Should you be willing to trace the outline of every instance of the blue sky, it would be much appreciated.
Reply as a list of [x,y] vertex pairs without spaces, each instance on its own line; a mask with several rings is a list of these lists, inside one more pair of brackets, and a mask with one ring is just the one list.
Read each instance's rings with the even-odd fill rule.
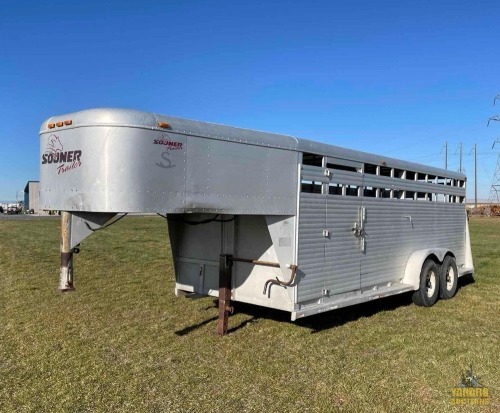
[[0,200],[14,200],[27,181],[39,179],[39,157],[38,134],[40,125],[47,117],[93,107],[125,107],[224,124],[293,135],[436,166],[444,166],[443,144],[449,142],[449,169],[458,170],[458,145],[463,142],[465,171],[469,177],[468,195],[473,195],[473,160],[470,154],[473,144],[478,143],[479,198],[487,198],[500,146],[491,151],[492,142],[500,137],[500,121],[486,127],[487,118],[500,113],[500,103],[492,107],[493,97],[500,92],[500,55],[498,51],[500,3],[492,1],[251,1],[116,1],[0,1],[0,93],[2,105],[0,128]]

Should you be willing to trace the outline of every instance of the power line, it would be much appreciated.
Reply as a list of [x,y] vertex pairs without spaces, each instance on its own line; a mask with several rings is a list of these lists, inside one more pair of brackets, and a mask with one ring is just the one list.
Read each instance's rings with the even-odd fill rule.
[[[489,126],[490,122],[493,121],[500,121],[500,115],[497,115],[490,117],[488,120],[487,126]],[[500,94],[498,94],[498,95],[494,97],[493,104],[494,105],[495,105],[497,100],[500,100]]]
[[490,122],[493,121],[500,121],[500,115],[497,115],[490,117],[488,120],[487,126],[489,126]]
[[426,155],[409,159],[409,161],[413,162],[416,161],[426,161],[433,160],[442,159],[442,155],[440,154],[434,154],[432,155]]
[[[496,152],[477,152],[478,155],[487,156],[495,156],[497,155]],[[469,154],[468,156],[470,156]]]
[[384,151],[385,154],[388,154],[398,152],[405,150],[406,151],[409,149],[416,147],[421,147],[423,143],[427,143],[434,142],[436,138],[419,138],[417,143],[416,143],[410,145],[406,145],[398,148],[392,149],[388,151]]

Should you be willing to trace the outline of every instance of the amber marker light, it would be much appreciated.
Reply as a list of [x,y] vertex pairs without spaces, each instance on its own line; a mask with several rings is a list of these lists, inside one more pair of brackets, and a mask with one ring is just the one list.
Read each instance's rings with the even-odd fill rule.
[[58,127],[62,127],[64,123],[61,121],[60,122],[56,122],[56,126]]
[[67,126],[72,125],[72,120],[65,120],[64,122],[64,126],[65,125]]
[[53,129],[55,126],[55,124],[54,123],[50,123],[47,125],[49,129]]
[[158,126],[161,128],[170,128],[170,124],[165,122],[158,122]]

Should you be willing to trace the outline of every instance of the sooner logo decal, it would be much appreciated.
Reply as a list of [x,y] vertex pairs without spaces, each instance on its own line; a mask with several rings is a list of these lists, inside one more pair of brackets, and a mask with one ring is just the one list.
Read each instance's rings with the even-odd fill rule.
[[58,164],[57,169],[59,174],[69,171],[81,166],[81,162],[82,150],[64,151],[64,147],[58,136],[52,134],[49,138],[45,152],[42,156],[42,165],[47,164]]
[[158,138],[154,139],[153,143],[158,145],[162,145],[166,146],[166,149],[171,150],[182,149],[183,144],[181,143],[183,142],[178,142],[171,140],[167,134],[165,133]]

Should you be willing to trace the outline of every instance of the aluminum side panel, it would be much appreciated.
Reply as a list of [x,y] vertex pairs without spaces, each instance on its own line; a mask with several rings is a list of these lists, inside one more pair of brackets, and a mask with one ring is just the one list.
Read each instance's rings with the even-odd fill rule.
[[[293,287],[286,288],[274,285],[270,287],[269,296],[263,293],[263,288],[267,280],[272,279],[289,280],[289,271],[283,265],[283,269],[262,266],[241,262],[233,262],[233,288],[234,300],[288,311],[293,309]],[[277,245],[273,243],[265,217],[261,216],[243,216],[237,218],[235,238],[235,256],[282,264],[277,253]]]
[[[287,150],[195,137],[169,132],[127,127],[88,126],[78,128],[62,129],[40,135],[41,209],[89,212],[149,212],[168,213],[201,212],[206,213],[296,215],[297,166],[298,153]],[[62,153],[66,158],[71,153],[71,161],[59,162]]]
[[[200,225],[188,225],[182,220],[199,221],[207,219],[207,214],[184,214],[181,221],[180,215],[172,214],[169,221],[169,229],[176,274],[176,288],[183,291],[218,296],[219,263],[218,259],[221,253],[228,253],[240,257],[276,263],[280,260],[269,232],[265,217],[256,215],[252,216],[239,216],[233,221],[225,223],[213,222]],[[291,271],[283,266],[283,271],[277,268],[255,265],[250,263],[235,261],[232,266],[232,300],[239,301],[289,311],[293,310],[293,287],[272,286],[269,296],[263,293],[263,288],[267,280],[276,278],[283,279],[288,279]],[[289,232],[293,235],[293,222],[289,222],[291,227]],[[288,219],[293,221],[293,217]]]
[[[65,130],[55,130],[52,134],[41,134],[40,145],[40,208],[47,209],[73,211],[112,212],[181,212],[185,202],[185,180],[186,140],[184,136],[167,135],[163,132],[121,127],[85,127]],[[65,153],[67,158],[70,152],[73,160],[65,162],[50,162]],[[78,160],[73,159],[78,151]],[[170,143],[166,145],[157,142]]]
[[255,214],[296,215],[297,166],[298,154],[292,151],[193,137],[188,137],[187,151],[186,212],[222,212],[234,214]]
[[[298,260],[301,277],[297,289],[298,303],[321,298],[325,289],[328,295],[340,294],[391,282],[399,283],[403,277],[408,259],[414,251],[426,248],[443,248],[456,254],[458,268],[465,264],[466,242],[465,223],[466,215],[462,204],[440,203],[425,201],[354,197],[326,195],[301,193],[298,248]],[[352,227],[358,218],[358,208],[362,204],[366,210],[365,231],[365,245],[364,252],[360,247],[360,240],[353,235]],[[331,233],[326,239],[322,233],[325,228]]]
[[453,252],[456,256],[458,268],[465,263],[465,224],[466,217],[463,204],[441,203],[407,200],[370,198],[363,198],[363,205],[366,209],[365,236],[365,250],[361,258],[361,288],[388,282],[398,282],[402,279],[409,256],[416,250],[430,248],[444,248]]
[[298,242],[298,266],[299,270],[298,274],[299,278],[297,288],[297,300],[298,302],[321,297],[323,284],[326,275],[325,270],[325,238],[322,231],[326,228],[326,195],[316,194],[301,193],[300,196]]

